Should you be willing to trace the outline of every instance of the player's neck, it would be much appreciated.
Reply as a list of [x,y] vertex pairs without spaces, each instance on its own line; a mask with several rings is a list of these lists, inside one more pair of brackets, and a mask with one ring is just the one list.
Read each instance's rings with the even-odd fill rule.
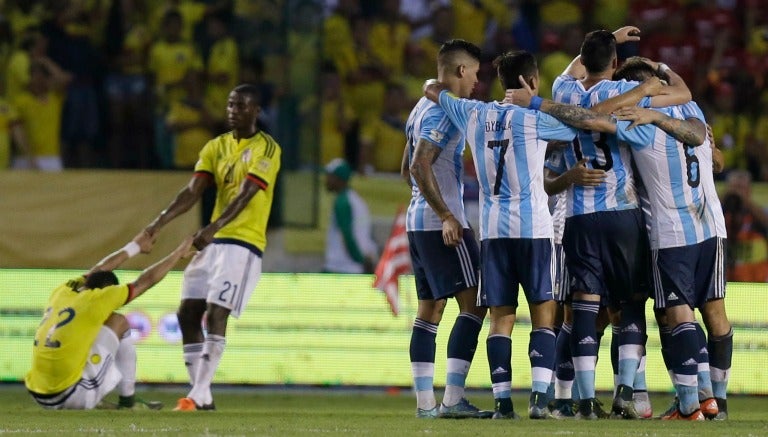
[[583,79],[581,81],[585,89],[589,89],[596,84],[604,80],[612,80],[612,70],[607,70],[599,73],[587,73],[587,76]]
[[460,89],[459,82],[450,77],[446,77],[442,75],[438,74],[437,80],[442,83],[446,87],[448,91],[455,95],[459,95]]
[[232,131],[234,139],[238,140],[250,138],[254,136],[260,132],[260,130],[258,127],[254,127],[250,129],[240,130],[234,130]]

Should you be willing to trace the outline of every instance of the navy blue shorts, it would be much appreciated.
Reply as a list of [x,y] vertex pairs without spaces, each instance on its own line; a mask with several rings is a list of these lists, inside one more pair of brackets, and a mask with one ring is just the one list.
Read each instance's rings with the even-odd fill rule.
[[555,243],[554,246],[555,269],[554,286],[554,297],[557,302],[564,303],[571,303],[570,284],[566,262],[565,252],[563,245]]
[[607,211],[573,216],[566,219],[563,242],[566,255],[566,262],[571,283],[571,293],[580,292],[600,295],[608,304],[615,306],[630,299],[637,293],[648,293],[647,288],[643,290],[643,278],[647,277],[648,239],[643,217],[640,209],[617,211]]
[[700,308],[708,301],[725,297],[725,241],[721,238],[711,238],[693,245],[653,250],[653,274],[655,293],[655,308],[664,308],[682,305],[687,305],[692,308]]
[[478,286],[479,252],[473,231],[469,229],[464,229],[462,242],[456,247],[451,247],[444,244],[441,231],[414,231],[408,232],[409,247],[415,279],[417,295],[419,300],[434,300],[447,298],[464,289]]
[[481,242],[481,282],[479,296],[479,304],[486,307],[505,306],[517,306],[519,290],[521,285],[529,303],[536,303],[553,300],[555,268],[553,253],[553,240],[549,238],[535,239],[486,239]]

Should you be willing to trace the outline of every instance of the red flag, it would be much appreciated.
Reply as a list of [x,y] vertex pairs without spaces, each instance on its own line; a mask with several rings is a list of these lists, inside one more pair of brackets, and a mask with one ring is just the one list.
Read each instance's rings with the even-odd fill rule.
[[396,217],[389,237],[384,248],[382,255],[375,270],[375,276],[374,287],[385,293],[387,300],[394,315],[399,315],[399,298],[398,279],[400,275],[404,274],[411,273],[412,269],[406,230],[406,215],[403,207],[401,207]]

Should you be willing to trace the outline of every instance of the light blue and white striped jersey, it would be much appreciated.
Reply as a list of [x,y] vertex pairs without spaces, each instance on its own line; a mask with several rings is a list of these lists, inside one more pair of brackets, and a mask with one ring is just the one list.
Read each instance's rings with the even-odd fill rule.
[[[564,167],[558,168],[547,166],[554,171],[560,173],[575,166],[578,161],[585,158],[590,159],[586,164],[587,168],[601,169],[606,172],[605,182],[599,186],[591,187],[571,185],[567,192],[567,217],[601,211],[611,211],[638,208],[631,163],[631,155],[629,150],[619,146],[615,136],[609,134],[580,130],[578,136],[564,152]],[[592,86],[589,90],[585,89],[581,81],[567,75],[560,75],[553,84],[553,99],[558,102],[589,108],[605,100],[633,89],[640,82],[614,81],[604,80]],[[643,107],[650,107],[650,99],[646,97],[638,104]]]
[[[566,191],[564,191],[549,197],[549,209],[553,220],[554,242],[556,244],[562,244],[566,214]],[[563,158],[563,149],[558,148],[549,153],[546,163],[560,168]]]
[[[712,173],[712,151],[708,140],[700,146],[684,145],[654,125],[643,125],[627,131],[630,122],[619,121],[617,128],[617,137],[631,146],[636,165],[642,177],[650,204],[650,238],[652,249],[660,249],[693,245],[713,237],[726,237],[725,224]],[[658,109],[669,116],[680,119],[695,117],[705,122],[703,115],[695,103],[691,102],[685,105]]]
[[[444,111],[440,106],[423,96],[412,110],[406,124],[407,147],[409,148],[409,164],[412,160],[415,148],[421,138],[442,149],[432,167],[442,198],[451,212],[464,228],[469,228],[463,202],[463,155],[465,144],[463,132],[453,125]],[[429,205],[411,176],[412,188],[411,198],[406,215],[406,231],[425,231],[442,230],[442,222]]]
[[487,103],[459,98],[444,90],[439,96],[440,104],[455,125],[465,133],[473,155],[480,188],[480,239],[515,238],[553,238],[553,226],[547,203],[548,197],[543,188],[543,168],[548,140],[572,141],[577,131],[546,114],[514,105],[494,102]]

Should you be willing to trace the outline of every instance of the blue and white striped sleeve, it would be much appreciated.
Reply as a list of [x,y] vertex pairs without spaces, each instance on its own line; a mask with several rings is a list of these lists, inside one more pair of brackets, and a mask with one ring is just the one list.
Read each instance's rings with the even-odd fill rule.
[[626,130],[631,123],[631,121],[625,121],[619,120],[617,123],[617,130],[616,134],[618,139],[627,143],[634,149],[638,150],[653,146],[655,134],[657,128],[653,125],[649,124],[636,126],[631,130]]
[[443,150],[447,146],[451,139],[455,137],[458,133],[458,129],[451,121],[445,111],[438,106],[433,106],[427,110],[422,120],[418,134],[418,138],[428,141]]
[[459,98],[446,90],[443,90],[439,96],[439,104],[447,114],[451,121],[461,132],[465,132],[467,128],[469,117],[469,113],[473,110],[484,104],[483,102]]

